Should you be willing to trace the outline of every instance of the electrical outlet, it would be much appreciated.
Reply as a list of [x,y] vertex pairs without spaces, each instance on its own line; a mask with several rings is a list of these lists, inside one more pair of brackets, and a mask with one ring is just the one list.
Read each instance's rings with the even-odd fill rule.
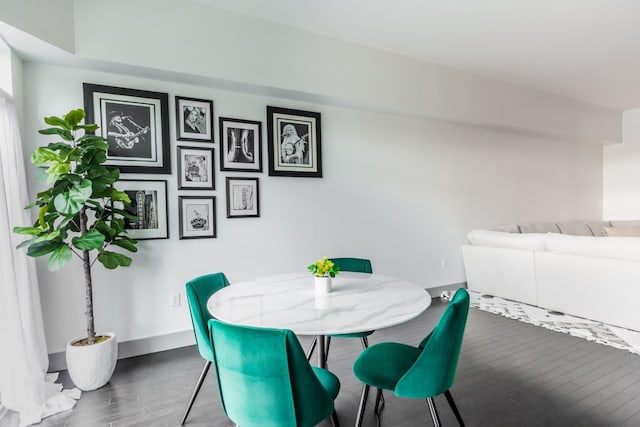
[[181,302],[180,293],[174,293],[170,295],[170,306],[173,307],[177,307],[181,305]]
[[444,257],[442,257],[441,262],[441,268],[444,269],[446,268],[446,262]]

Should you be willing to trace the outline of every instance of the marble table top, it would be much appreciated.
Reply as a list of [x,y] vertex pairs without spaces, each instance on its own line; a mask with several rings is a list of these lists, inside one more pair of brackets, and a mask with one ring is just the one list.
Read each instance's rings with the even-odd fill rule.
[[271,328],[290,329],[299,335],[320,335],[350,333],[381,329],[403,323],[416,317],[429,307],[431,299],[428,293],[422,288],[412,283],[394,278],[373,274],[342,272],[332,280],[332,291],[325,296],[315,296],[313,276],[309,272],[276,275],[249,281],[235,283],[215,293],[209,300],[207,306],[210,313],[218,319],[229,323]]

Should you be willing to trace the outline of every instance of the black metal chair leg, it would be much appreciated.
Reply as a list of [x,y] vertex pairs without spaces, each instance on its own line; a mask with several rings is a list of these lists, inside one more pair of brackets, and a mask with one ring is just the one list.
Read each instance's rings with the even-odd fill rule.
[[460,427],[465,427],[465,425],[460,414],[451,394],[449,390],[448,390],[444,392],[444,394],[455,416],[459,423]]
[[441,425],[439,417],[432,397],[426,399],[432,419],[434,426],[435,427],[440,427]]
[[355,426],[357,427],[361,427],[365,410],[366,404],[367,399],[370,386],[364,383],[360,402]]
[[331,422],[333,426],[334,427],[340,427],[340,425],[338,417],[336,412],[335,409],[334,410],[331,416]]
[[204,366],[191,397],[186,410],[182,419],[180,425],[184,425],[190,412],[203,383],[208,371],[212,364],[212,361],[207,360]]
[[327,362],[328,361],[329,349],[331,342],[331,337],[329,336],[326,337],[325,358],[325,362]]
[[366,350],[368,347],[368,341],[367,337],[362,337],[361,340],[363,348],[364,349]]
[[[381,412],[384,407],[385,403],[385,399],[381,389],[379,389],[380,391],[380,396],[382,403],[382,405],[378,412],[377,405],[376,403],[376,413],[377,413]],[[366,350],[369,346],[367,337],[362,337],[361,340],[362,345],[364,350]],[[379,418],[378,420],[378,425],[379,423]]]
[[[381,412],[384,407],[384,399],[382,393],[382,389],[378,388],[377,390],[374,408],[374,413],[376,417],[377,425],[379,427],[380,427],[381,424],[380,417]],[[382,406],[379,405],[382,400]]]
[[307,353],[307,360],[310,361],[315,348],[317,343],[317,336],[315,336],[311,345]]

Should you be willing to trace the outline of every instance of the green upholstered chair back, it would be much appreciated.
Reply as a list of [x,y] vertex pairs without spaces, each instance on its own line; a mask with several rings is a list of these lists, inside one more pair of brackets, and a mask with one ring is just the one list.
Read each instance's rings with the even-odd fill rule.
[[208,329],[207,323],[212,317],[207,308],[207,301],[215,292],[230,284],[223,273],[213,273],[198,277],[186,283],[186,293],[192,321],[197,347],[201,355],[204,359],[212,361],[213,357],[212,347]]
[[227,324],[214,319],[209,322],[211,338],[215,343],[214,352],[214,361],[222,404],[226,414],[235,423],[243,427],[262,426],[298,427],[315,425],[333,413],[333,402],[315,375],[294,333],[288,330],[258,328]]
[[397,396],[410,398],[424,398],[436,396],[450,389],[454,381],[469,308],[469,295],[467,291],[461,288],[454,295],[431,334],[419,345],[424,349],[413,365],[398,382],[394,391]]
[[355,258],[331,258],[335,265],[337,265],[341,271],[359,272],[366,273],[373,273],[372,268],[371,262],[367,259]]

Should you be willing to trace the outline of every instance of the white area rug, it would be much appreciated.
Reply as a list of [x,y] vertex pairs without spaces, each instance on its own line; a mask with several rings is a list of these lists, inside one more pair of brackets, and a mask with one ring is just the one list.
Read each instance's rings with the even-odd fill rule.
[[[605,345],[628,351],[640,355],[640,332],[623,328],[617,327],[586,319],[548,311],[542,308],[537,307],[496,297],[483,297],[479,292],[469,291],[471,299],[471,306],[484,311],[538,326],[551,330],[568,334]],[[453,295],[443,291],[442,299],[447,300]]]

